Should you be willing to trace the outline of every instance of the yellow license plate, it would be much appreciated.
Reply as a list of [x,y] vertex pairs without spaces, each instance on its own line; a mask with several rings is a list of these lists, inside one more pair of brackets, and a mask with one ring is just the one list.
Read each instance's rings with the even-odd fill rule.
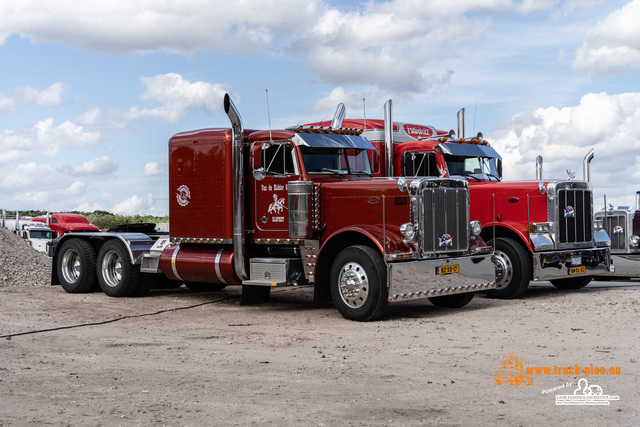
[[436,272],[437,275],[444,275],[448,274],[457,273],[459,272],[459,265],[449,265],[445,266],[441,266],[437,267]]
[[569,274],[571,275],[578,274],[582,274],[586,273],[586,267],[584,266],[580,266],[582,267],[571,267],[569,270]]

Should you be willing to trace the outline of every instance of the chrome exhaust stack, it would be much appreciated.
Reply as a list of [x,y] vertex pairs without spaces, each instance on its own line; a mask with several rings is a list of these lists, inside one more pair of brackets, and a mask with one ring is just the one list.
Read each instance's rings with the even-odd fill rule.
[[583,163],[583,180],[589,182],[590,182],[590,163],[594,157],[594,149],[592,148],[587,154],[584,158]]
[[536,159],[536,180],[542,180],[543,178],[543,157],[539,154]]
[[384,125],[385,147],[385,159],[386,177],[393,177],[394,175],[392,159],[393,161],[393,151],[392,142],[393,132],[392,109],[392,100],[390,99],[384,104]]
[[225,94],[224,101],[224,109],[231,122],[233,136],[232,145],[233,189],[233,231],[234,269],[237,276],[241,281],[247,279],[246,270],[244,262],[244,224],[243,181],[244,177],[243,166],[243,142],[242,140],[243,128],[242,120],[237,109],[231,100],[228,94]]
[[461,108],[458,112],[457,115],[458,137],[459,138],[465,138],[465,108]]
[[343,121],[345,117],[346,111],[346,109],[343,103],[339,103],[338,105],[331,124],[331,128],[334,129],[340,129],[342,126]]

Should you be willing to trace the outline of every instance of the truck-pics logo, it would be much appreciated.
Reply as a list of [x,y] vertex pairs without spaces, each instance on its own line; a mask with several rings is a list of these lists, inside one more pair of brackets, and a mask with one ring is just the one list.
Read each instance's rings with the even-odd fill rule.
[[575,218],[575,211],[573,207],[569,205],[564,210],[564,217],[567,218]]
[[498,385],[506,383],[516,386],[523,384],[532,385],[534,381],[534,378],[529,376],[524,375],[523,359],[518,357],[516,353],[511,353],[507,356],[504,356],[501,360],[500,366],[497,371],[494,377],[494,382]]
[[177,201],[179,205],[184,207],[185,206],[189,204],[190,200],[190,192],[189,188],[185,185],[181,185],[177,190],[176,195]]
[[439,238],[439,247],[452,247],[453,245],[453,240],[451,235],[446,233]]
[[623,234],[623,227],[619,225],[614,227],[613,232],[615,234]]

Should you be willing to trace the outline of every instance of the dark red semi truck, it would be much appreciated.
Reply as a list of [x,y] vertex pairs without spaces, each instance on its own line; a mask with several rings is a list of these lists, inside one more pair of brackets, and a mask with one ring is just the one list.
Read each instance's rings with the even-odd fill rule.
[[178,133],[169,140],[170,235],[117,232],[64,234],[59,240],[53,259],[52,284],[60,284],[69,292],[87,292],[98,286],[109,296],[143,295],[155,281],[170,280],[197,290],[217,290],[229,285],[242,285],[241,304],[266,301],[273,286],[313,285],[316,301],[331,299],[344,318],[362,321],[382,317],[389,303],[426,297],[437,306],[460,307],[468,303],[476,292],[495,289],[495,271],[492,251],[479,235],[481,226],[469,214],[469,185],[466,180],[447,177],[373,178],[369,155],[376,148],[356,130],[343,128],[268,130],[248,130],[243,127],[240,115],[227,95],[223,104],[232,128],[214,128]]

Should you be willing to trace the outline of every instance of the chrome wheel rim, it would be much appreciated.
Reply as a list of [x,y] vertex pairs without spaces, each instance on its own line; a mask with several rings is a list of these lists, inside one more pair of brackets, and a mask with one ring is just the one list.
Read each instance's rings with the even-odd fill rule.
[[120,257],[117,252],[113,251],[108,251],[103,258],[101,265],[102,276],[106,285],[110,287],[115,287],[119,285],[122,279],[122,265]]
[[79,279],[81,271],[82,266],[80,260],[79,253],[72,249],[69,249],[64,253],[61,265],[62,265],[62,273],[64,280],[68,283],[73,284]]
[[353,308],[361,307],[367,300],[369,289],[369,281],[365,270],[360,264],[353,262],[347,263],[341,268],[339,278],[339,289],[341,298],[345,304]]
[[496,250],[495,253],[496,279],[496,288],[500,289],[508,286],[511,281],[513,277],[513,266],[509,257],[502,251]]

